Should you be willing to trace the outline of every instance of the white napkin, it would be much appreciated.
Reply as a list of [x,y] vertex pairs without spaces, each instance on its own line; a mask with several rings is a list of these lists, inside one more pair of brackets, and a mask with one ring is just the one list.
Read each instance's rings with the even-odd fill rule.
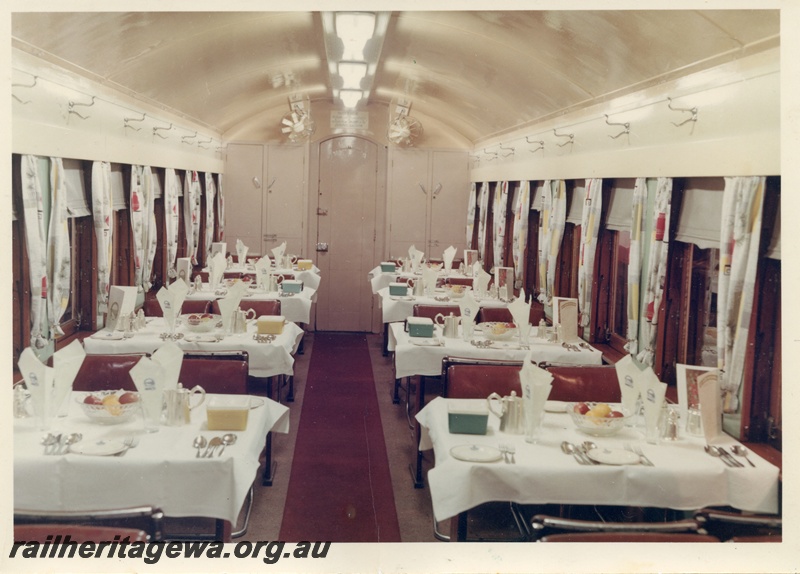
[[237,239],[236,244],[237,260],[240,265],[246,265],[246,256],[249,249],[240,239]]
[[272,252],[276,262],[277,267],[278,263],[282,258],[285,252],[286,246],[286,242],[284,241],[278,246],[272,249],[271,252]]
[[410,258],[412,262],[413,269],[416,273],[419,270],[424,253],[416,249],[416,248],[413,244],[409,249],[408,253]]
[[464,296],[460,299],[458,303],[462,319],[462,326],[466,324],[474,324],[478,312],[480,308],[479,304],[475,299],[471,290],[467,290]]
[[57,409],[63,404],[66,397],[72,389],[73,383],[81,367],[86,355],[83,345],[80,341],[76,340],[53,354],[54,381],[53,398],[53,408]]
[[454,257],[456,253],[456,248],[452,245],[443,251],[443,268],[446,274],[451,270]]
[[544,413],[546,403],[552,388],[552,374],[534,364],[531,360],[532,356],[530,350],[523,363],[519,376],[522,389],[522,397],[526,420],[526,429],[533,425],[537,426]]
[[167,341],[156,350],[152,355],[152,361],[160,365],[163,371],[163,390],[173,390],[177,388],[184,354],[181,348],[171,341]]
[[477,267],[473,281],[473,287],[475,291],[481,295],[484,295],[488,292],[489,284],[492,278],[492,276],[484,270],[476,263],[476,267]]
[[141,403],[145,412],[145,418],[157,425],[160,418],[163,401],[163,393],[165,389],[165,369],[160,363],[147,357],[142,357],[129,371],[130,376],[139,394]]
[[637,400],[640,395],[640,385],[639,380],[650,376],[655,377],[654,373],[650,367],[641,364],[636,361],[632,355],[627,355],[615,363],[616,371],[620,388],[623,410],[627,414],[631,414],[635,412]]
[[209,264],[209,286],[211,290],[215,290],[219,285],[227,265],[227,261],[224,254],[220,253],[216,253],[212,257]]
[[426,266],[422,268],[422,279],[426,294],[432,294],[436,286],[438,276],[438,272],[436,269],[430,268]]
[[653,376],[640,377],[639,390],[641,394],[644,408],[644,418],[648,436],[654,436],[657,432],[658,424],[664,402],[665,393],[668,385],[659,381],[653,372]]
[[53,409],[51,405],[54,376],[53,369],[42,363],[30,346],[22,351],[18,363],[19,369],[24,379],[33,404],[34,412],[44,422],[52,415]]
[[512,316],[513,322],[517,325],[517,329],[521,329],[523,325],[528,325],[530,321],[530,308],[531,304],[530,302],[526,302],[524,288],[520,292],[521,295],[508,304],[508,309]]
[[232,319],[234,311],[237,309],[248,288],[244,282],[239,281],[234,283],[229,289],[224,298],[217,300],[222,318],[223,329],[225,333],[230,333],[232,329]]
[[264,256],[255,262],[255,267],[257,282],[259,289],[263,290],[267,289],[272,262],[268,256]]
[[707,444],[713,444],[719,441],[720,437],[722,436],[721,423],[722,402],[719,382],[718,371],[710,371],[697,376],[697,383],[703,430]]

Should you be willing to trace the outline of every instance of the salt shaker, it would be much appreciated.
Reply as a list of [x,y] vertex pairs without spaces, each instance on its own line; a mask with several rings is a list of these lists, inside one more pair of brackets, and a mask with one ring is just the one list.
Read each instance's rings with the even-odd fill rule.
[[27,409],[27,403],[28,395],[24,385],[21,381],[13,385],[13,414],[14,418],[25,418],[29,416]]
[[674,441],[678,440],[678,412],[673,409],[669,409],[665,426],[662,435],[662,439],[666,441]]
[[547,326],[545,321],[542,317],[539,322],[538,327],[537,336],[539,339],[543,339],[543,340],[547,338]]

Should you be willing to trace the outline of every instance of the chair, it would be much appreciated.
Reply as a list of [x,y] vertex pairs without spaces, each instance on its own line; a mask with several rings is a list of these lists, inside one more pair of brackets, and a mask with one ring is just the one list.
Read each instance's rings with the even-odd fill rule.
[[227,271],[223,271],[223,279],[241,279],[242,273],[240,272]]
[[[248,383],[248,356],[246,352],[232,351],[228,352],[185,352],[179,378],[183,383],[185,387],[192,387],[199,384],[207,393],[222,394],[249,394]],[[251,487],[246,504],[246,511],[242,528],[231,533],[231,538],[241,537],[247,530],[253,502],[253,487]],[[271,459],[271,435],[269,432],[265,439],[265,445],[267,469],[264,475],[271,474],[273,467]],[[185,535],[180,538],[205,538],[204,536],[190,535]]]
[[[244,311],[252,309],[256,312],[256,316],[271,315],[281,315],[281,300],[269,300],[247,299],[245,298],[240,301],[239,308]],[[220,314],[220,310],[218,300],[214,300],[211,304],[212,313],[216,314]]]
[[548,535],[539,539],[538,542],[572,542],[599,543],[603,542],[618,543],[635,542],[650,543],[673,542],[683,543],[720,542],[718,538],[709,535],[686,533],[631,532],[597,532],[579,533],[569,533]]
[[[513,318],[510,311],[505,307],[481,307],[478,312],[477,319],[477,323],[488,322],[513,322]],[[529,318],[529,323],[535,327],[539,324],[540,320],[545,318],[544,306],[537,302],[531,303]]]
[[553,400],[573,402],[579,401],[618,402],[622,399],[616,370],[613,365],[556,365],[543,363],[539,366],[545,369],[553,375],[552,389],[549,398]]
[[191,279],[194,280],[198,277],[200,277],[202,282],[204,283],[208,283],[209,281],[209,277],[210,273],[207,271],[196,271]]
[[436,315],[440,313],[445,316],[449,315],[451,313],[457,316],[460,316],[460,307],[457,305],[437,305],[415,304],[412,309],[412,315],[415,317],[426,317],[435,320]]
[[[14,526],[14,541],[18,543],[26,542],[51,543],[57,545],[65,545],[71,543],[79,544],[85,542],[112,542],[116,539],[120,541],[131,542],[148,542],[149,538],[147,532],[138,529],[103,526],[86,526],[54,523],[56,524],[34,524]],[[69,555],[68,551],[64,550],[64,555]]]
[[[623,522],[584,520],[537,514],[531,519],[531,528],[534,539],[543,541],[564,542],[595,541],[599,542],[630,541],[652,542],[669,541],[710,541],[719,542],[718,538],[704,536],[706,533],[697,521],[692,519],[647,522],[643,521]],[[699,538],[689,540],[680,540],[688,536]]]
[[725,541],[734,542],[782,542],[782,516],[776,515],[745,513],[738,510],[707,507],[694,512],[694,517],[701,526],[711,534]]
[[[210,308],[210,302],[206,300],[193,300],[184,300],[181,309],[181,314],[200,313],[198,314],[208,313]],[[158,300],[154,298],[145,298],[142,308],[146,317],[163,317],[163,312],[161,306]]]
[[472,277],[445,277],[445,285],[459,285],[472,287],[474,280]]
[[73,390],[90,392],[120,389],[130,391],[137,390],[129,374],[131,369],[146,354],[87,354],[73,382]]
[[[164,515],[160,508],[149,506],[141,506],[108,510],[86,511],[38,511],[18,509],[14,509],[15,539],[17,527],[32,525],[47,525],[48,528],[52,527],[57,528],[57,533],[50,529],[51,534],[61,533],[63,528],[79,526],[130,529],[144,532],[148,541],[155,542],[163,540],[163,531]],[[99,541],[105,541],[110,539],[103,538]]]

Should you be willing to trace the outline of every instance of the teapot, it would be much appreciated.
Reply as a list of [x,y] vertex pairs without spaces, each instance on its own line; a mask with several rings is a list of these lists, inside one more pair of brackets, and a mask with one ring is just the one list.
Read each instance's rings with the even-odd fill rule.
[[277,292],[279,289],[279,285],[283,282],[284,276],[280,274],[270,274],[267,284],[267,292]]
[[244,311],[240,309],[236,311],[234,318],[233,333],[245,333],[247,329],[247,319],[256,319],[256,311],[251,308],[250,310]]
[[450,338],[458,338],[458,328],[460,321],[460,317],[455,315],[451,312],[446,318],[442,313],[437,314],[434,320],[435,324],[443,326],[443,336]]
[[424,288],[424,283],[421,277],[414,279],[410,279],[407,284],[412,287],[412,292],[413,296],[417,297],[421,297],[425,295]]
[[[169,426],[182,426],[191,422],[190,414],[193,409],[201,405],[205,399],[205,391],[202,387],[198,385],[191,389],[185,389],[180,382],[176,389],[172,389],[164,391],[165,416],[165,424]],[[192,395],[200,394],[200,400],[196,404],[192,405]]]
[[[501,397],[496,393],[491,394],[487,397],[488,409],[500,419],[500,431],[510,434],[524,434],[525,430],[525,416],[522,398],[518,396],[515,391],[511,391],[511,396]],[[499,403],[499,412],[494,407]]]

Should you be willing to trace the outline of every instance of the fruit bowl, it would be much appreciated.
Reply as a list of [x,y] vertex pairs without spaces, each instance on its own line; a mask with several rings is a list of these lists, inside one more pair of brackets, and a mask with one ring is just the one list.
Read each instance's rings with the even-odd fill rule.
[[221,315],[206,314],[194,313],[196,314],[181,315],[182,322],[186,327],[187,331],[195,333],[204,333],[212,331],[221,319]]
[[518,334],[514,323],[500,322],[485,322],[479,324],[479,327],[482,331],[485,338],[494,341],[504,341],[509,340]]
[[464,285],[446,285],[444,288],[446,294],[449,298],[456,299],[464,297],[467,289]]
[[586,402],[567,403],[566,408],[578,430],[589,435],[602,437],[614,435],[624,428],[629,417],[623,414],[619,405],[609,405],[608,403]]
[[120,390],[109,390],[89,393],[79,401],[85,415],[94,422],[101,424],[118,424],[130,420],[140,408],[139,397],[138,393]]

